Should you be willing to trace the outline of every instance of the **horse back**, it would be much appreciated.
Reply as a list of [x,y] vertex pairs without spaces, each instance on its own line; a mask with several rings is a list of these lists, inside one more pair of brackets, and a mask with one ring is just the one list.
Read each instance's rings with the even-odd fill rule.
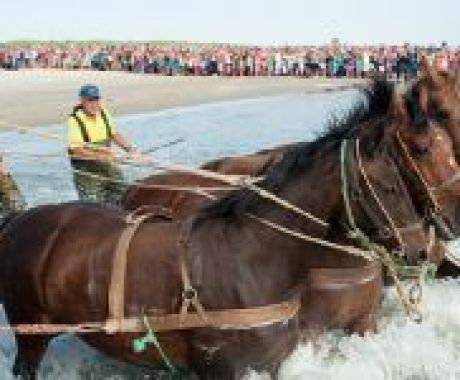
[[[9,295],[9,304],[13,309],[28,306],[27,315],[32,310],[38,310],[54,321],[76,322],[96,320],[104,320],[107,316],[108,287],[112,270],[114,252],[121,233],[126,226],[125,214],[119,211],[81,204],[66,204],[43,206],[30,210],[8,226],[0,242],[0,257],[3,263],[1,279],[5,293]],[[126,274],[126,314],[138,314],[145,309],[150,309],[158,312],[175,307],[175,303],[179,302],[180,286],[177,240],[177,225],[169,222],[147,223],[140,226],[129,246]],[[14,300],[27,297],[28,302],[14,302]]]

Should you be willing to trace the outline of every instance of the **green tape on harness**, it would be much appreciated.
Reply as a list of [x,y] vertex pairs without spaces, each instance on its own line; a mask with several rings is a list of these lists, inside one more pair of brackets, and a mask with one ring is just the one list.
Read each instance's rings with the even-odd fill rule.
[[157,350],[162,360],[166,366],[168,370],[174,373],[176,372],[176,370],[164,352],[155,334],[153,329],[150,324],[148,318],[144,314],[143,321],[147,331],[146,335],[142,337],[133,340],[132,345],[133,351],[136,353],[140,353],[144,352],[147,348],[148,344],[153,344]]

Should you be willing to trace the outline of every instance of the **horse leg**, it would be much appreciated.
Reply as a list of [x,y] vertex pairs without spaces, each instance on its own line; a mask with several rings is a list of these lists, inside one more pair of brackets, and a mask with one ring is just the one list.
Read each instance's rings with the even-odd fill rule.
[[39,365],[43,355],[47,349],[50,338],[49,336],[33,335],[35,336],[20,335],[16,335],[17,349],[17,353],[13,367],[13,375],[17,377],[18,375],[22,379],[29,379],[31,380],[36,379]]

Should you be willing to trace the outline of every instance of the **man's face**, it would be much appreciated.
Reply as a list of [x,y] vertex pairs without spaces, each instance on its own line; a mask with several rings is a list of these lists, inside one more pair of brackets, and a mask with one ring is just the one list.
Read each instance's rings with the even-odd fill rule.
[[92,116],[96,116],[100,110],[100,99],[98,98],[82,98],[81,100],[81,104],[84,112],[88,115]]

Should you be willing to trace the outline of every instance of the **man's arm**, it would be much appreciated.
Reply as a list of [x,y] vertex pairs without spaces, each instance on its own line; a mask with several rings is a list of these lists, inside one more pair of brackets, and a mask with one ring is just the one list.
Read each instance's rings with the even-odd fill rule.
[[139,152],[133,145],[129,143],[127,139],[120,133],[116,130],[114,121],[112,116],[110,112],[105,108],[103,110],[105,114],[106,119],[107,118],[110,125],[111,131],[111,140],[127,153],[131,153],[138,154]]
[[137,153],[137,149],[130,144],[128,142],[124,136],[123,136],[118,132],[114,132],[112,135],[112,140],[121,148],[126,152],[131,153]]

